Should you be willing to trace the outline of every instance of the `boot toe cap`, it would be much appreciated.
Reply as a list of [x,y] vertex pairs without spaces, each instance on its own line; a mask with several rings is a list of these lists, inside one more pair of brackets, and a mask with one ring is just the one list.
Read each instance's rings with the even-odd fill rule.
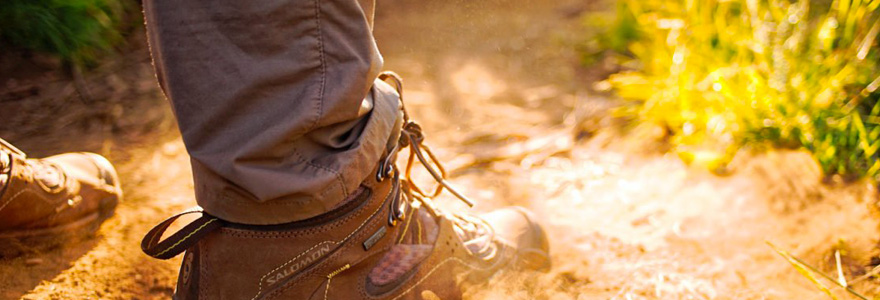
[[104,157],[100,155],[93,153],[81,153],[84,155],[88,156],[90,159],[98,169],[98,176],[105,185],[117,188],[121,185],[116,171],[113,165]]
[[528,269],[543,271],[548,270],[551,264],[549,253],[549,243],[546,233],[535,215],[527,209],[522,207],[515,206],[499,209],[480,216],[491,225],[495,232],[495,237],[504,243],[516,249],[517,256],[516,263],[521,266]]
[[119,201],[122,197],[122,189],[118,174],[112,163],[103,156],[94,153],[84,152],[74,152],[57,155],[43,159],[59,166],[63,169],[67,176],[74,179],[90,189],[96,190],[111,195]]

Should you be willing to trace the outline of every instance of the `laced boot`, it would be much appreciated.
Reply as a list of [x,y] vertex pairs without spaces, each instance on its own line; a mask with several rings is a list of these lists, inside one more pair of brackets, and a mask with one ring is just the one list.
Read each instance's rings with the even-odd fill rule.
[[[543,271],[550,267],[547,238],[532,214],[522,208],[505,208],[478,217],[447,212],[437,208],[432,198],[447,189],[470,205],[469,200],[451,187],[445,179],[445,172],[424,144],[420,127],[409,120],[403,108],[403,123],[396,142],[390,143],[385,155],[374,170],[376,175],[369,178],[337,209],[314,218],[285,224],[254,226],[224,221],[203,212],[197,208],[174,216],[157,225],[143,238],[142,249],[151,256],[165,260],[185,251],[174,298],[181,299],[461,299],[463,285],[483,283],[498,270],[524,268]],[[416,186],[409,177],[415,158],[441,183],[429,194]],[[164,232],[179,216],[200,212],[200,217],[166,239],[160,240]],[[393,164],[399,149],[410,149],[408,163],[403,173]],[[382,79],[394,79],[400,93],[400,82],[393,73],[383,73]]]
[[28,159],[24,153],[0,138],[0,257],[7,258],[26,253],[37,252],[91,235],[103,221],[112,215],[115,207],[122,197],[122,193],[117,174],[110,162],[100,155],[92,153],[67,153],[40,159]]

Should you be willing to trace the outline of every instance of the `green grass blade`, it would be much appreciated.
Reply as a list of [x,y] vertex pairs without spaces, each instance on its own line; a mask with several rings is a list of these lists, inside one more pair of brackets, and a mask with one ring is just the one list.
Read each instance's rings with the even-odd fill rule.
[[852,295],[864,300],[869,300],[867,297],[862,295],[854,290],[850,287],[842,284],[832,277],[797,258],[768,241],[765,241],[771,248],[790,263],[796,270],[813,283],[818,288],[831,298],[837,300],[836,296],[817,278],[813,274],[818,274],[822,277],[838,286],[843,288]]

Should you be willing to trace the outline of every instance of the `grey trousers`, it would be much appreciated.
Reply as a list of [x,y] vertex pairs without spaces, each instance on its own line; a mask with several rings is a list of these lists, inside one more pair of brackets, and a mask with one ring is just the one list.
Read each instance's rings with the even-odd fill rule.
[[197,202],[208,213],[229,221],[250,224],[277,224],[309,218],[334,209],[372,173],[384,150],[399,112],[398,94],[390,86],[376,79],[383,63],[372,35],[373,0],[145,0],[144,5],[149,43],[158,80],[174,111],[192,164]]

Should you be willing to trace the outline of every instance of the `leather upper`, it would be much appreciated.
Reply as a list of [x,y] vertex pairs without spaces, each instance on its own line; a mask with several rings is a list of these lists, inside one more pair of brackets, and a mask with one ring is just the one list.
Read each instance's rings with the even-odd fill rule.
[[0,154],[9,157],[9,171],[7,181],[0,193],[0,231],[35,229],[48,228],[76,221],[87,215],[96,213],[104,199],[113,198],[113,204],[123,196],[115,170],[107,160],[99,155],[90,153],[67,153],[41,159],[27,159],[22,155],[0,149]]

